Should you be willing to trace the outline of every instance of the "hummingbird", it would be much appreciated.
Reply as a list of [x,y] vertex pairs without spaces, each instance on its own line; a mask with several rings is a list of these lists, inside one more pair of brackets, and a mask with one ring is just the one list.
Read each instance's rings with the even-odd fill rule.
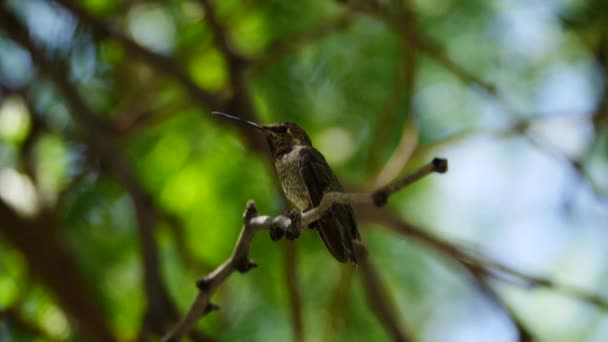
[[[258,129],[265,135],[276,171],[284,193],[288,200],[301,212],[309,210],[319,205],[326,192],[342,192],[343,188],[322,154],[312,146],[312,142],[305,131],[294,123],[286,122],[267,124],[260,124],[227,114],[219,112],[212,112],[212,114],[238,121]],[[310,224],[310,228],[316,230],[330,253],[340,262],[352,262],[355,266],[357,262],[353,246],[353,240],[360,240],[359,234],[352,207],[346,204],[335,204],[318,220]]]

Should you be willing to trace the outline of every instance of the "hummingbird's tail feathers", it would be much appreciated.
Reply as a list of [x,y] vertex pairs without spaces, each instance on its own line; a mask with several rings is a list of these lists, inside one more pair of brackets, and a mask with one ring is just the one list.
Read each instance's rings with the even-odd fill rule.
[[[319,233],[322,240],[329,251],[338,261],[344,263],[349,261],[355,265],[357,264],[357,260],[353,246],[352,239],[354,238],[358,238],[358,232],[356,237],[348,235],[348,233],[353,231],[353,227],[345,227],[344,223],[349,221],[344,221],[340,219],[342,208],[336,208],[325,215],[314,225]],[[335,207],[343,207],[339,205]],[[356,227],[354,227],[354,231],[356,231]]]
[[322,240],[326,247],[336,260],[340,262],[344,263],[350,260],[348,253],[343,243],[342,238],[339,231],[336,226],[337,220],[331,215],[327,215],[319,220],[315,225],[315,227],[319,233]]

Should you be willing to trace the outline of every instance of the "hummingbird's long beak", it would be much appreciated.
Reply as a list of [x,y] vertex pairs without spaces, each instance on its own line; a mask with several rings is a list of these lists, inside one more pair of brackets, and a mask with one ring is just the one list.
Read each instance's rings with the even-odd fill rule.
[[261,125],[251,121],[245,120],[235,116],[230,115],[225,113],[214,111],[213,110],[212,114],[228,118],[237,121],[247,124],[261,130],[265,131],[268,129],[267,128]]

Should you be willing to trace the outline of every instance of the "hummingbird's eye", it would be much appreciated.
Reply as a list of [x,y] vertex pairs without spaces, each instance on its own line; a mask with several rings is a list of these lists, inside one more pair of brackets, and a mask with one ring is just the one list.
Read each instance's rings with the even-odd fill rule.
[[284,126],[281,126],[277,127],[277,132],[280,133],[287,133],[288,131],[288,127]]

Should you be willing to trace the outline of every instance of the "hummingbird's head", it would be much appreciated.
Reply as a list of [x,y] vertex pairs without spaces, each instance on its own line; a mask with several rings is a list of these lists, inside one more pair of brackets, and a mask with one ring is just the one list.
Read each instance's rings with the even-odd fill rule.
[[306,132],[294,123],[285,122],[283,123],[277,123],[265,125],[261,125],[263,133],[266,135],[269,146],[272,152],[288,152],[292,147],[300,145],[305,146],[312,146],[311,141]]
[[295,124],[287,122],[268,124],[264,125],[242,119],[234,116],[219,112],[211,112],[214,114],[242,122],[250,126],[252,126],[263,132],[267,139],[270,149],[274,156],[288,152],[295,146],[301,145],[306,146],[312,146],[311,141],[305,131]]

